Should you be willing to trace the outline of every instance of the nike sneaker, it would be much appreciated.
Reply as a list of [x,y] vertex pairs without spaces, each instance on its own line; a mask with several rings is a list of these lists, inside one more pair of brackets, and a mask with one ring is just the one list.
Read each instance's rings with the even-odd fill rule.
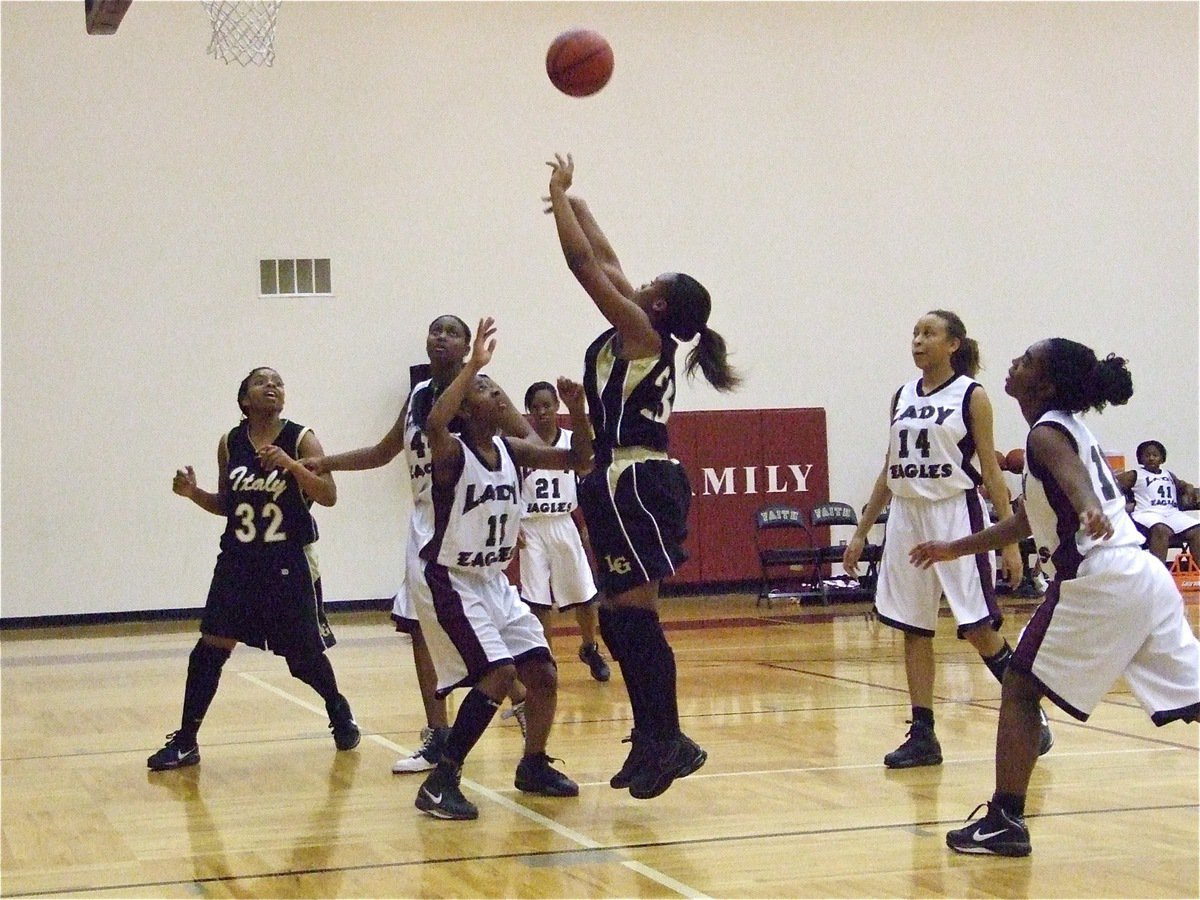
[[167,734],[167,742],[165,746],[150,756],[147,760],[147,767],[154,771],[172,770],[198,764],[200,760],[200,755],[197,743],[194,736],[190,737],[184,736],[179,731]]
[[[1029,833],[1023,817],[1010,815],[993,802],[989,801],[976,807],[969,817],[967,826],[947,833],[946,844],[958,853],[995,855],[1015,857],[1028,856],[1031,852]],[[971,818],[984,806],[988,810],[981,820],[971,822]]]

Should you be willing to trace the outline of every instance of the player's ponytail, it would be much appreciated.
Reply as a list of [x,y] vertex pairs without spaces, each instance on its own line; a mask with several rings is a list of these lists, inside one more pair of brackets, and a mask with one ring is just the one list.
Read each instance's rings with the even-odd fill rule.
[[699,336],[698,344],[689,351],[685,364],[685,371],[689,377],[693,376],[695,368],[699,367],[705,378],[712,386],[721,391],[733,390],[742,379],[728,363],[726,343],[720,334],[706,326],[711,310],[711,298],[707,289],[694,278],[683,273],[677,273],[671,280],[667,295],[668,305],[665,322],[668,333],[682,342],[688,342]]
[[714,330],[704,326],[699,333],[699,341],[688,353],[685,363],[685,372],[689,377],[693,376],[694,370],[699,367],[707,381],[719,391],[731,391],[741,383],[741,377],[728,362],[726,342],[722,336]]
[[1105,359],[1098,359],[1093,350],[1077,342],[1061,338],[1053,338],[1047,341],[1047,370],[1055,391],[1053,407],[1068,412],[1101,411],[1107,404],[1122,405],[1130,399],[1133,393],[1132,377],[1125,359],[1109,354]]

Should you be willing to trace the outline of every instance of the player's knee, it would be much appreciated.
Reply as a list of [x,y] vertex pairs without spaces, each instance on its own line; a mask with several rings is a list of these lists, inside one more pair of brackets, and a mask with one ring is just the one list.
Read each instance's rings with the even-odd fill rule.
[[536,692],[546,692],[556,690],[557,684],[557,669],[551,659],[537,658],[524,663],[520,668],[519,673],[522,681],[528,690]]
[[285,658],[290,674],[294,677],[303,680],[305,675],[312,671],[315,667],[316,659],[312,656],[305,655],[301,656],[290,655]]
[[189,670],[194,670],[206,669],[219,671],[231,655],[231,649],[208,639],[208,636],[203,636],[197,643],[189,656]]
[[[512,664],[508,664],[491,669],[479,680],[477,687],[488,696],[497,702],[501,702],[510,692],[517,674],[516,668]],[[528,689],[529,683],[522,679]]]
[[1035,704],[1041,699],[1041,690],[1038,684],[1032,677],[1025,673],[1014,669],[1010,665],[1005,672],[1002,684],[1002,703],[1027,704]]

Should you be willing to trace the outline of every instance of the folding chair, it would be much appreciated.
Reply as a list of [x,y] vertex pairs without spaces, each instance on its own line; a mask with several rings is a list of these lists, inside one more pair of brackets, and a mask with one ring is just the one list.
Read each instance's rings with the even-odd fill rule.
[[[834,543],[831,531],[830,543],[818,547],[820,554],[819,571],[823,603],[873,600],[878,576],[878,568],[882,553],[882,545],[865,544],[859,561],[867,566],[866,573],[857,579],[844,576],[840,579],[832,578],[832,565],[842,562],[845,551],[845,541]],[[810,521],[813,528],[858,525],[858,518],[852,506],[844,502],[831,501],[817,505],[812,511]]]
[[775,598],[800,599],[807,596],[819,596],[821,554],[813,545],[813,538],[803,511],[798,507],[775,504],[761,507],[754,513],[755,543],[761,571],[760,586],[756,606],[765,602],[769,608]]

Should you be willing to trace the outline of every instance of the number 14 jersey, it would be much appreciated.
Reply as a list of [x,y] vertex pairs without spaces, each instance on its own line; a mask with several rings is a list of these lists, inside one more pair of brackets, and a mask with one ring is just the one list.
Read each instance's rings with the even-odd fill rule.
[[927,394],[922,390],[920,378],[906,384],[897,392],[893,410],[887,464],[887,481],[889,489],[895,496],[933,500],[947,499],[979,485],[982,480],[976,462],[975,438],[970,426],[969,407],[971,395],[980,383],[965,375],[958,375]]

